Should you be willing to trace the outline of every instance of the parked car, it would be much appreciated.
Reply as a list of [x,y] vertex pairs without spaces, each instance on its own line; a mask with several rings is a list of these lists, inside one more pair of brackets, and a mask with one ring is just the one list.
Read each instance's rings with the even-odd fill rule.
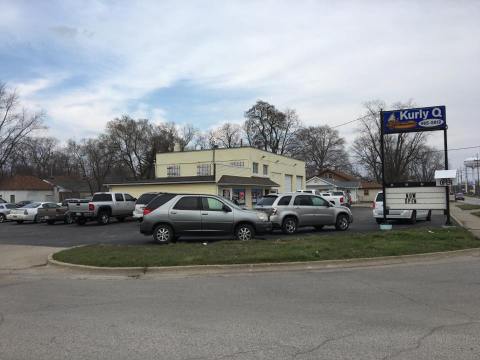
[[16,205],[17,208],[21,208],[29,204],[33,203],[34,202],[29,200],[25,200],[23,201],[17,202]]
[[75,212],[71,211],[78,225],[83,225],[90,220],[95,220],[100,224],[105,225],[109,223],[111,217],[115,217],[120,222],[124,221],[127,217],[131,216],[135,206],[136,199],[130,195],[126,193],[100,192],[94,194],[91,201],[86,204],[80,202],[68,204],[72,209],[75,208]]
[[455,201],[460,200],[464,201],[465,200],[464,195],[462,192],[457,192],[459,193],[455,193]]
[[35,223],[42,221],[38,213],[39,208],[46,208],[55,206],[56,208],[57,204],[49,202],[34,202],[29,204],[28,204],[21,208],[11,209],[9,214],[7,215],[7,219],[10,220],[15,221],[20,224],[26,221],[32,221]]
[[[386,215],[387,220],[407,220],[411,222],[409,223],[415,224],[417,220],[422,220],[431,221],[431,210],[406,210],[392,209],[388,209],[387,216]],[[383,223],[383,192],[378,192],[376,196],[375,200],[372,205],[373,209],[373,215],[377,223]],[[387,207],[388,205],[388,198],[387,200]]]
[[158,192],[150,192],[142,194],[136,201],[135,206],[133,213],[133,217],[138,220],[142,222],[143,216],[143,211],[147,204],[159,194]]
[[65,200],[62,205],[54,204],[56,206],[50,205],[46,207],[39,208],[37,214],[41,221],[45,221],[47,224],[52,225],[57,221],[61,221],[67,224],[72,224],[74,220],[72,214],[69,210],[68,205],[68,200]]
[[0,223],[2,223],[6,221],[7,219],[7,215],[9,214],[12,209],[16,209],[16,208],[15,204],[7,203],[0,203]]
[[155,241],[161,243],[169,243],[182,236],[205,236],[228,235],[233,234],[238,240],[249,240],[255,237],[255,234],[270,232],[273,226],[268,220],[268,216],[264,213],[256,211],[243,209],[232,202],[222,197],[213,195],[183,194],[160,194],[151,201],[144,210],[144,217],[140,227],[140,232],[145,235],[152,235]]
[[313,226],[318,230],[322,229],[325,225],[334,225],[337,230],[346,231],[353,221],[353,216],[351,212],[347,207],[335,205],[320,196],[304,193],[297,193],[285,193],[277,195],[267,195],[258,201],[255,209],[266,213],[274,228],[280,228],[285,234],[292,234],[296,232],[299,227],[308,226]]

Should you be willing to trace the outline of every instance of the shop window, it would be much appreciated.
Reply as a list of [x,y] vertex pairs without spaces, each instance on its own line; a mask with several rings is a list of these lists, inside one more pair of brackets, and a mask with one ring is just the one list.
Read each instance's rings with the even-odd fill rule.
[[268,175],[268,165],[263,165],[263,175],[266,176]]
[[244,205],[245,203],[245,189],[233,189],[232,198],[232,200],[238,204],[239,205]]
[[258,174],[258,163],[254,162],[253,163],[252,165],[253,171],[254,174]]
[[237,167],[244,167],[244,161],[232,161],[231,163],[230,161],[230,166]]
[[252,198],[252,203],[253,205],[257,204],[258,200],[262,197],[262,189],[253,189],[251,190]]
[[167,176],[169,177],[180,176],[180,165],[176,164],[178,165],[171,165],[167,166]]
[[364,196],[368,196],[369,194],[369,189],[364,189]]

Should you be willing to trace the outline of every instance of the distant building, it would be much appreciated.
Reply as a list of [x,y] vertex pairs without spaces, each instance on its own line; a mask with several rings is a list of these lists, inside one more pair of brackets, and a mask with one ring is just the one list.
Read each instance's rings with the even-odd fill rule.
[[237,148],[160,153],[156,157],[156,179],[107,184],[111,191],[126,192],[137,197],[146,192],[156,191],[161,192],[218,194],[248,207],[253,206],[260,197],[271,192],[286,192],[305,189],[305,162],[291,158],[250,147],[239,147]]
[[83,179],[78,177],[68,176],[56,176],[43,180],[52,185],[54,190],[54,200],[60,202],[69,198],[85,198],[92,195],[90,188],[87,181]]
[[25,200],[40,201],[55,201],[54,194],[54,189],[52,185],[39,178],[32,176],[17,175],[10,177],[2,177],[0,180],[0,198],[1,198],[8,202],[14,203]]

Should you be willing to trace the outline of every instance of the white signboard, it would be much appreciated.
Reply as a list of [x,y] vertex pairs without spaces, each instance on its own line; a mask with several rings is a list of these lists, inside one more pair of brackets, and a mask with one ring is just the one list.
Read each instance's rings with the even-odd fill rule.
[[435,175],[436,185],[439,186],[444,186],[457,185],[457,170],[437,170],[435,171]]
[[389,210],[443,210],[447,208],[446,200],[445,187],[397,187],[393,188],[386,188],[386,203]]

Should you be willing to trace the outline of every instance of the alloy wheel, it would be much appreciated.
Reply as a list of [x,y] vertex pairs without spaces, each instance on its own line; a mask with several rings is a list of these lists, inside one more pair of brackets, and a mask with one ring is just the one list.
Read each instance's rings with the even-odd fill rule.
[[296,230],[296,224],[294,220],[292,219],[288,219],[285,224],[285,228],[288,233],[294,233]]
[[239,240],[244,241],[246,241],[251,240],[252,236],[252,234],[249,228],[247,227],[241,227],[238,231],[238,236]]
[[168,242],[170,238],[170,232],[168,228],[164,227],[161,227],[157,229],[156,234],[156,239],[157,241],[162,243],[164,242]]

